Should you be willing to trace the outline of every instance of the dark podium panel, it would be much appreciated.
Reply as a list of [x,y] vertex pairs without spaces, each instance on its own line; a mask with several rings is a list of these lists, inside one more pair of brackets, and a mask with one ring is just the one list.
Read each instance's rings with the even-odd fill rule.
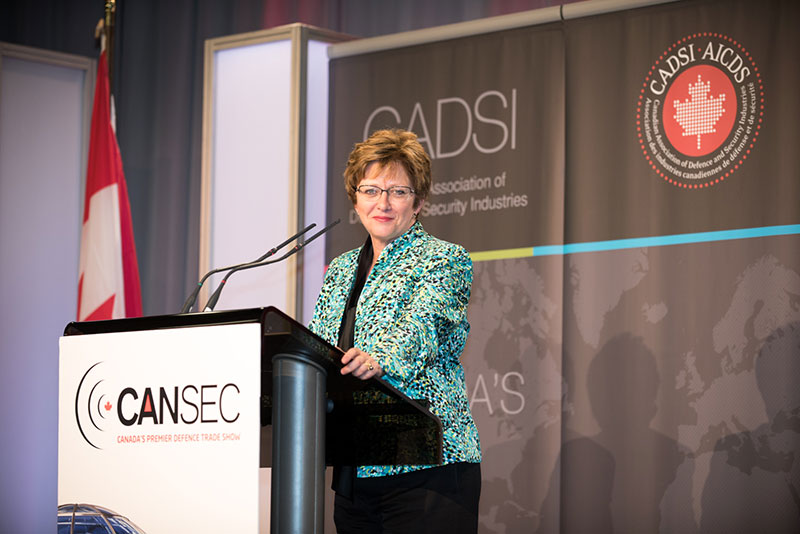
[[[332,346],[286,315],[274,308],[265,308],[264,337],[262,356],[262,426],[272,425],[272,385],[273,381],[271,359],[274,355],[283,353],[306,354],[327,371],[327,392],[326,401],[327,423],[325,460],[327,465],[438,465],[442,459],[442,433],[440,420],[428,411],[427,400],[413,400],[380,379],[361,380],[348,375],[340,375],[342,351]],[[268,454],[263,454],[261,466],[272,466],[272,461]]]
[[261,323],[261,386],[260,407],[262,431],[260,465],[272,467],[272,533],[323,532],[324,476],[325,465],[438,465],[442,459],[442,428],[440,419],[429,412],[425,401],[412,400],[381,379],[362,380],[340,373],[342,351],[328,343],[275,307],[74,323],[67,325],[65,335],[168,329],[247,323]]

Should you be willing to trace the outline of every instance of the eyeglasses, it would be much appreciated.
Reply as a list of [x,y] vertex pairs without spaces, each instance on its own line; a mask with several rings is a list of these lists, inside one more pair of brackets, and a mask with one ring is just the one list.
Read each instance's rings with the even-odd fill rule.
[[371,185],[362,185],[356,188],[356,191],[368,200],[377,200],[383,192],[387,193],[389,199],[397,201],[408,200],[416,192],[411,187],[405,186],[393,186],[386,189]]

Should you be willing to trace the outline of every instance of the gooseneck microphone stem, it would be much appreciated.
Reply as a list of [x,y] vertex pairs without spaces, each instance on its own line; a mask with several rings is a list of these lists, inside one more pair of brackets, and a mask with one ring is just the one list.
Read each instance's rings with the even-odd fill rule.
[[257,264],[272,256],[278,251],[316,226],[316,223],[312,223],[299,232],[268,251],[260,257],[253,261],[214,269],[205,274],[200,280],[194,290],[189,296],[181,309],[180,313],[187,313],[191,310],[195,303],[199,293],[205,281],[212,275],[224,271],[226,271],[253,264]]
[[340,222],[340,219],[336,219],[302,243],[297,244],[282,256],[275,259],[244,264],[232,267],[222,280],[218,287],[209,299],[203,311],[213,311],[214,307],[218,301],[222,291],[228,279],[234,273],[240,271],[272,264],[280,262],[293,255],[320,236],[327,232],[334,226]]

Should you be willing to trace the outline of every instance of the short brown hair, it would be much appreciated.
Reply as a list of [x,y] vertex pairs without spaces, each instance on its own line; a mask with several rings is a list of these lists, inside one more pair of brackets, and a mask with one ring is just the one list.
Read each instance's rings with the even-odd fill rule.
[[387,129],[373,132],[367,140],[356,144],[349,156],[344,175],[345,188],[352,203],[356,204],[356,189],[365,176],[367,166],[371,163],[376,162],[382,167],[392,164],[401,164],[410,178],[412,188],[415,190],[414,208],[418,207],[421,202],[427,199],[431,188],[431,159],[417,139],[417,135],[412,132],[400,129]]

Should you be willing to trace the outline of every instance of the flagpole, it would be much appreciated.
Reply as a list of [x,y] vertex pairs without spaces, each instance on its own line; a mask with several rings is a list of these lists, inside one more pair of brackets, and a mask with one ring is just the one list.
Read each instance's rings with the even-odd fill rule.
[[114,37],[116,10],[116,0],[106,0],[105,5],[104,30],[106,38],[106,52],[108,68],[109,88],[110,94],[113,94],[114,66],[113,60],[114,48]]

